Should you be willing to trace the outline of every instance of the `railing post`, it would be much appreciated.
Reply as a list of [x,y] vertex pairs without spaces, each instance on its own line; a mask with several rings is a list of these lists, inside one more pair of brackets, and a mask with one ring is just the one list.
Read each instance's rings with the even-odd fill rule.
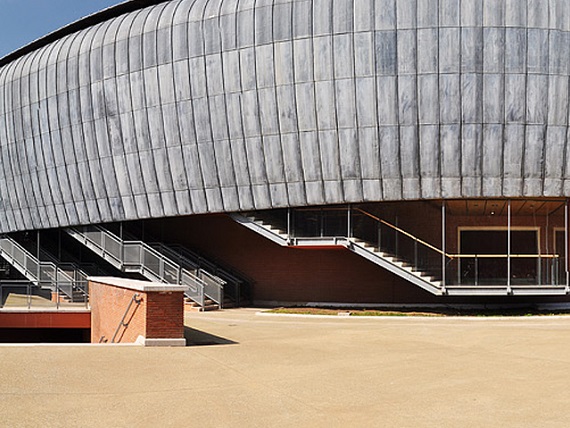
[[564,205],[564,272],[566,276],[566,294],[570,293],[570,274],[568,271],[568,199],[566,199],[566,203]]
[[[395,254],[397,255],[401,254],[399,252],[399,230],[395,230]],[[398,216],[396,216],[395,221],[395,225],[397,228],[399,227]]]
[[37,238],[36,246],[36,250],[37,270],[37,276],[39,282],[41,270],[40,265],[40,232],[38,229],[36,232],[36,240]]
[[[31,307],[31,289],[32,283],[30,282],[29,281],[26,287],[27,291],[27,299],[28,309],[32,308]],[[39,287],[39,283],[38,281],[38,285]]]
[[58,270],[56,266],[55,271],[55,278],[56,296],[56,308],[59,309],[60,303],[60,292],[59,283]]
[[417,239],[415,240],[414,241],[414,261],[415,269],[419,270],[418,255],[418,243]]
[[479,272],[478,265],[478,258],[476,254],[475,257],[475,261],[474,265],[475,273],[474,285],[477,286],[479,285],[478,276],[478,270]]
[[441,234],[442,244],[441,242],[442,250],[441,260],[442,266],[442,285],[443,291],[445,291],[446,283],[446,256],[445,258],[446,250],[446,204],[444,200],[442,203],[442,213],[441,228],[442,226]]
[[352,237],[352,222],[351,217],[352,211],[351,206],[349,203],[347,210],[347,237],[350,238]]
[[566,199],[565,204],[565,267],[564,265],[565,273],[566,288],[565,290],[567,294],[570,292],[570,279],[569,268],[568,255],[569,251],[568,249],[569,243],[568,230],[569,222],[569,218],[568,199]]
[[291,237],[291,208],[287,208],[287,233],[288,241],[290,241]]
[[507,244],[507,293],[511,293],[511,201],[509,198],[508,203],[508,223]]

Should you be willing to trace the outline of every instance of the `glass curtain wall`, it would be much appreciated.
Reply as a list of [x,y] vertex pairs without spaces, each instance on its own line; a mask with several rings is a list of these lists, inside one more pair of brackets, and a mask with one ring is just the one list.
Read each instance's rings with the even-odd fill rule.
[[557,286],[566,284],[566,229],[565,221],[566,211],[566,201],[555,200],[463,200],[445,202],[446,244],[446,251],[449,255],[449,261],[446,267],[446,285],[486,286]]

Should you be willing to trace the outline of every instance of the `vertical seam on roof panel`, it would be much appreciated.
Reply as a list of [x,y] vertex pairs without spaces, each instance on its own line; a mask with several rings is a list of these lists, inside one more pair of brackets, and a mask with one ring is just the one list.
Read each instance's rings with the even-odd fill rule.
[[[179,147],[181,159],[179,160],[182,166],[182,174],[184,181],[186,184],[186,193],[188,200],[188,204],[190,208],[190,211],[193,211],[188,189],[189,189],[186,164],[183,154],[183,145],[181,127],[180,122],[181,120],[178,107],[180,106],[177,97],[177,81],[174,68],[175,60],[173,55],[171,65],[173,80],[174,101],[175,111],[176,130],[178,133],[179,139],[177,147]],[[182,1],[179,1],[174,8],[171,18],[170,25],[171,30],[170,33],[170,37],[172,49],[174,50],[174,22],[177,12],[181,8]],[[174,198],[178,208],[178,214],[187,214],[181,210],[176,197],[177,191],[173,182],[173,189],[175,196]]]
[[[239,2],[242,0],[237,0],[234,12],[235,13],[236,31],[236,51],[238,54],[237,66],[238,68],[237,72],[239,77],[239,92],[238,94],[239,122],[241,130],[241,138],[243,146],[243,151],[245,162],[245,176],[247,177],[249,194],[253,207],[254,203],[253,191],[251,177],[251,172],[249,164],[249,159],[247,155],[247,146],[244,121],[243,118],[243,108],[242,104],[243,100],[243,90],[241,62],[241,52],[247,48],[239,46],[238,37],[239,32],[238,28],[240,20],[239,19]],[[238,185],[238,194],[240,209],[245,209],[242,203],[239,188],[242,187]],[[234,166],[234,173],[235,171],[235,164]]]
[[[80,123],[78,125],[78,129],[83,141],[76,143],[87,144],[85,136],[84,124],[82,111],[81,82],[80,73],[81,75],[80,65],[81,47],[86,40],[90,33],[85,31],[78,42],[78,63],[76,72],[78,80],[78,103]],[[88,217],[92,222],[93,216],[99,220],[101,219],[101,213],[97,201],[97,194],[93,177],[93,173],[90,168],[89,161],[88,151],[86,148],[85,153],[86,154],[84,163],[89,181],[88,185],[90,185],[93,197],[92,201],[93,203],[93,208],[97,213],[92,213],[89,207],[89,202],[86,198],[85,201]],[[85,55],[87,63],[89,66],[88,55]],[[87,90],[90,98],[91,92],[89,88]],[[82,178],[80,174],[80,183]],[[83,192],[83,185],[82,190]]]
[[[526,25],[524,29],[525,50],[524,51],[524,65],[525,89],[524,104],[522,130],[523,134],[521,144],[522,147],[520,153],[520,167],[519,171],[520,177],[520,182],[518,194],[522,196],[525,194],[525,171],[527,140],[529,134],[528,129],[529,125],[527,121],[529,116],[528,112],[529,96],[529,81],[528,58],[529,51],[528,28],[528,8],[526,11]],[[527,1],[524,7],[528,5]]]
[[[11,172],[10,180],[12,183],[13,191],[15,195],[11,195],[11,206],[13,211],[19,211],[21,215],[22,208],[20,202],[21,197],[20,190],[16,183],[15,167],[19,169],[19,165],[12,152],[16,149],[10,149],[11,146],[15,148],[15,141],[16,137],[15,133],[13,100],[14,96],[13,83],[14,76],[15,63],[11,63],[8,69],[7,74],[8,85],[6,86],[8,96],[6,101],[10,103],[8,113],[6,124],[7,142],[7,150],[8,162]],[[15,223],[18,225],[21,220],[21,216],[15,216]]]
[[[167,175],[170,179],[172,198],[174,205],[174,211],[179,214],[180,210],[175,195],[175,188],[171,165],[170,162],[170,157],[167,144],[166,143],[166,131],[167,125],[164,116],[164,105],[162,102],[162,98],[159,69],[160,65],[168,65],[168,62],[164,64],[160,64],[158,60],[159,40],[159,23],[168,3],[164,3],[159,11],[155,23],[156,27],[154,31],[156,40],[155,43],[157,59],[156,69],[157,81],[157,93],[160,104],[158,110],[160,113],[160,119],[162,126],[162,134],[164,138],[163,144],[164,156],[167,160],[166,165],[160,166],[167,171]],[[163,193],[170,193],[169,189],[161,189],[159,181],[159,189],[163,203],[163,213],[165,214]],[[171,59],[170,63],[171,67],[173,59]],[[155,6],[157,9],[161,6]],[[156,170],[156,164],[155,166],[155,172]]]
[[[310,42],[312,46],[313,62],[312,72],[313,72],[311,84],[313,89],[313,96],[315,119],[315,127],[313,131],[304,131],[308,133],[314,132],[316,145],[318,153],[313,154],[318,160],[318,167],[319,169],[318,174],[321,178],[313,182],[315,183],[320,181],[321,192],[320,199],[322,204],[326,200],[325,191],[325,184],[322,161],[322,152],[320,144],[318,107],[317,104],[317,90],[315,66],[315,6],[314,1],[311,3],[312,9],[311,19],[310,26],[311,24],[310,38]],[[301,164],[304,173],[303,156],[303,150],[301,148]],[[303,175],[305,183],[305,188],[307,188],[307,180],[305,174]],[[302,144],[301,138],[299,143]]]
[[[377,164],[378,172],[378,183],[375,184],[379,189],[381,195],[379,199],[382,199],[384,195],[383,188],[383,174],[381,158],[380,141],[380,126],[378,114],[379,114],[379,94],[378,75],[376,67],[377,60],[376,55],[376,43],[375,45],[376,34],[375,27],[376,5],[375,1],[370,1],[372,20],[370,23],[371,48],[371,63],[373,67],[373,79],[375,106],[374,123],[375,121],[375,136],[372,137],[376,139],[377,148],[376,149],[378,157],[378,166]],[[356,0],[352,3],[356,4]]]
[[[257,60],[257,41],[256,32],[257,0],[253,0],[254,5],[252,10],[253,16],[253,43],[252,50],[254,59],[255,79],[255,92],[257,108],[258,111],[257,118],[259,133],[260,144],[262,153],[261,154],[265,179],[266,190],[268,194],[269,206],[274,207],[272,202],[267,169],[263,135],[263,127],[261,121],[261,108],[259,98],[259,88],[257,68],[258,65]],[[252,194],[256,208],[259,208],[256,203],[255,198],[255,193],[252,188]],[[255,186],[259,186],[261,184],[255,184]]]
[[[103,33],[100,39],[100,45],[95,47],[100,49],[99,55],[101,60],[101,86],[103,103],[103,117],[98,119],[104,124],[104,131],[106,135],[107,145],[110,161],[110,167],[113,171],[109,171],[104,175],[107,177],[106,184],[107,204],[109,208],[109,213],[111,220],[115,220],[115,215],[113,207],[112,209],[111,197],[108,192],[114,187],[116,191],[116,196],[113,198],[120,198],[119,187],[113,160],[114,156],[113,152],[112,143],[109,132],[109,127],[107,106],[105,84],[104,61],[104,42],[106,34],[110,26],[110,21],[105,21],[106,26],[101,25],[96,32],[100,32],[103,28]],[[121,205],[118,211],[122,210],[122,200]],[[99,162],[103,159],[99,156]]]
[[[38,74],[38,90],[39,94],[38,98],[41,106],[43,100],[43,106],[45,118],[45,122],[42,122],[42,116],[39,112],[39,117],[38,122],[40,126],[39,131],[39,149],[41,153],[42,161],[42,168],[45,175],[46,184],[50,193],[50,197],[49,204],[46,204],[47,211],[51,208],[56,217],[58,216],[55,201],[56,198],[55,193],[54,184],[49,176],[46,160],[46,150],[51,149],[51,141],[47,144],[45,144],[45,135],[49,135],[50,130],[49,121],[49,117],[50,113],[49,109],[47,83],[48,77],[49,50],[53,45],[44,47],[40,56],[40,65],[45,57],[48,57],[45,61],[45,67],[39,69]],[[44,100],[41,99],[41,87],[43,83],[45,89]],[[52,227],[48,214],[48,217],[44,226]],[[45,74],[42,79],[42,73]]]
[[[34,201],[33,186],[25,186],[24,181],[24,176],[29,174],[30,169],[29,160],[27,156],[26,137],[26,132],[23,117],[24,103],[22,93],[22,82],[26,77],[19,73],[18,74],[18,102],[19,106],[18,110],[14,116],[14,120],[18,122],[21,129],[21,147],[18,148],[18,155],[20,167],[24,164],[25,173],[20,173],[20,181],[25,191],[25,198],[26,204],[23,215],[23,222],[26,227],[34,228],[35,222],[32,217],[31,212],[33,208]],[[23,71],[26,66],[27,57],[21,57],[17,63],[20,63],[19,71]]]
[[498,179],[500,183],[500,196],[504,196],[504,158],[506,135],[506,125],[507,121],[506,104],[507,85],[506,72],[506,30],[506,17],[507,11],[505,6],[501,30],[503,34],[502,40],[503,56],[503,64],[501,76],[503,87],[502,94],[498,95],[501,97],[503,111],[502,116],[500,143],[500,158],[501,160],[499,168],[499,175]]
[[[239,84],[238,101],[237,106],[239,110],[238,114],[241,131],[241,137],[245,162],[245,165],[238,165],[245,167],[245,176],[247,177],[249,194],[250,199],[253,205],[253,194],[251,182],[251,176],[248,155],[247,157],[246,141],[243,117],[243,107],[242,109],[243,92],[241,62],[241,52],[243,51],[243,47],[239,46],[238,36],[239,32],[238,28],[239,26],[239,6],[240,0],[236,0],[235,5],[234,14],[236,34],[235,33],[236,41],[236,47],[237,59],[236,64],[238,68],[236,72],[240,78],[238,80]],[[244,209],[244,204],[243,204],[239,185],[237,181],[237,174],[236,177],[236,184],[238,191],[238,201],[240,209]],[[235,165],[234,163],[234,175],[235,173]]]
[[[119,97],[118,76],[116,64],[117,62],[117,53],[118,33],[122,23],[125,21],[127,15],[124,15],[114,18],[117,24],[114,28],[113,41],[113,57],[115,64],[113,67],[113,72],[114,76],[107,80],[113,80],[115,87],[114,97],[116,102],[117,109],[116,114],[117,118],[116,118],[122,149],[119,155],[122,159],[123,165],[125,169],[124,181],[124,187],[126,187],[129,194],[125,196],[121,194],[121,187],[116,172],[115,166],[113,165],[117,179],[117,189],[120,200],[123,213],[123,218],[127,217],[123,200],[125,198],[130,198],[132,205],[135,206],[131,177],[128,171],[125,149],[125,144],[123,134],[123,125],[121,121],[121,112],[119,104]],[[116,156],[113,152],[112,141],[111,144],[111,152],[113,159]],[[106,33],[110,31],[111,25],[107,28]],[[102,54],[104,51],[104,42],[102,48]],[[104,84],[103,88],[106,93],[105,85]]]
[[414,56],[415,66],[415,71],[414,75],[415,79],[415,111],[416,121],[415,126],[416,130],[414,143],[416,147],[416,153],[414,161],[415,166],[414,167],[417,177],[417,197],[420,199],[423,193],[422,183],[421,160],[420,131],[420,110],[419,65],[418,38],[418,4],[416,0],[415,5],[415,10],[414,17],[415,15],[414,30],[413,28],[414,34],[413,41],[415,44],[415,52]]
[[[190,191],[189,168],[192,168],[192,165],[187,165],[187,160],[184,154],[184,147],[189,145],[182,140],[182,128],[181,124],[183,119],[180,113],[180,104],[175,95],[177,122],[180,135],[181,158],[184,170],[184,178],[187,184],[187,196],[191,212],[197,212],[192,196]],[[192,3],[187,7],[186,18],[184,25],[186,30],[185,33],[188,39],[189,17],[191,10],[194,6],[196,0],[187,0]],[[188,87],[190,95],[190,99],[185,101],[192,105],[191,84],[190,77],[188,77]],[[173,23],[179,9],[184,1],[181,0],[173,14]],[[189,71],[190,56],[188,54],[188,58],[179,60],[180,62],[185,61]],[[197,141],[195,127],[193,127],[193,132],[197,151]],[[200,168],[197,168],[200,174],[200,178],[202,182],[202,188],[204,182]],[[174,87],[176,92],[176,79],[174,79]],[[193,106],[192,109],[193,122],[194,118]],[[190,41],[188,41],[188,50]],[[173,58],[173,65],[174,63],[174,56]]]
[[[142,82],[142,88],[143,95],[141,98],[143,102],[141,108],[146,116],[146,123],[148,127],[149,135],[149,148],[147,151],[154,155],[154,148],[152,142],[152,136],[150,132],[150,125],[147,101],[145,76],[144,75],[146,70],[152,66],[145,68],[145,37],[146,32],[145,30],[151,11],[150,9],[146,9],[146,17],[145,15],[141,27],[140,39],[141,51],[141,70],[140,70]],[[154,156],[150,156],[149,160],[152,164],[154,172],[154,177],[156,181],[158,198],[160,201],[162,214],[164,214],[164,203],[160,186],[160,182],[158,178]],[[146,194],[149,206],[149,217],[155,217],[149,196],[149,192],[147,190]],[[141,164],[141,169],[144,175],[144,170]],[[157,56],[157,51],[153,53]],[[155,38],[157,38],[156,33],[155,29]],[[148,170],[146,174],[150,174]],[[155,48],[156,46],[156,39],[155,41]]]
[[[274,185],[282,184],[285,189],[285,197],[286,199],[285,204],[290,205],[289,190],[287,185],[287,181],[285,173],[283,143],[282,138],[280,114],[279,103],[279,99],[277,87],[277,79],[276,46],[277,42],[275,39],[275,0],[271,0],[271,34],[273,58],[273,74],[275,103],[276,117],[278,132],[279,145],[281,154],[281,171],[283,182],[281,183],[274,183]],[[271,197],[271,186],[270,188],[270,199]]]
[[[299,39],[295,39],[295,28],[294,24],[295,16],[295,2],[291,2],[291,19],[289,24],[291,25],[291,62],[293,81],[291,84],[292,90],[293,103],[294,107],[296,120],[295,119],[296,129],[294,135],[297,141],[298,152],[294,154],[298,157],[298,164],[301,168],[300,174],[302,187],[302,194],[300,199],[306,202],[307,198],[306,183],[303,176],[300,142],[299,115],[297,92],[297,85],[295,73],[295,41]],[[288,188],[290,183],[285,174],[285,179]],[[285,170],[285,158],[282,162]]]
[[[94,188],[95,203],[98,207],[99,215],[99,221],[104,222],[106,221],[104,214],[99,207],[99,203],[105,204],[110,214],[110,209],[106,183],[104,174],[103,174],[99,149],[96,139],[96,130],[92,86],[93,82],[91,70],[91,58],[93,49],[93,45],[97,29],[93,29],[93,32],[86,34],[90,37],[88,41],[89,49],[86,58],[89,70],[89,80],[87,86],[89,93],[89,100],[93,117],[89,124],[91,127],[93,139],[91,142],[92,144],[92,149],[96,154],[96,159],[88,159],[87,167],[91,170],[91,161],[95,161],[96,165],[99,169],[100,173],[99,175],[95,174],[95,179],[93,180]],[[101,176],[101,182],[97,181],[98,176]],[[101,193],[102,198],[98,198],[98,193]],[[99,192],[97,189],[99,185]]]
[[[52,190],[49,182],[47,179],[47,175],[42,147],[42,128],[41,113],[42,99],[41,101],[40,64],[46,49],[44,49],[34,52],[34,67],[36,67],[34,80],[35,80],[37,104],[36,110],[32,114],[34,115],[37,125],[33,139],[33,148],[37,166],[36,169],[36,174],[39,186],[38,191],[40,193],[43,207],[47,213],[49,204],[53,202]],[[48,219],[43,217],[40,222],[41,227],[45,227],[47,225]],[[40,171],[46,172],[46,179],[43,183]],[[44,192],[44,188],[48,191]]]
[[480,198],[484,193],[484,164],[483,159],[484,151],[485,119],[485,104],[484,100],[485,92],[485,5],[484,0],[480,1],[481,7],[480,11],[481,15],[480,20],[481,18],[481,66],[480,70],[481,76],[480,103],[481,110],[480,115],[481,122],[480,127],[480,134],[478,143],[479,145],[479,153],[478,160],[479,176],[478,180],[479,184],[478,195]]
[[[79,211],[75,201],[73,187],[71,183],[68,167],[68,164],[65,155],[66,147],[66,143],[63,139],[63,135],[60,117],[65,112],[68,116],[69,126],[71,130],[71,124],[69,100],[68,70],[67,69],[69,62],[70,47],[69,46],[77,36],[77,32],[73,35],[67,36],[67,44],[63,42],[58,53],[55,68],[56,66],[56,74],[58,74],[58,65],[60,56],[64,50],[67,45],[67,52],[65,52],[63,60],[65,70],[63,78],[65,79],[65,87],[63,88],[59,88],[59,74],[56,78],[56,97],[58,109],[58,131],[60,135],[61,144],[62,148],[63,162],[64,178],[67,178],[66,186],[69,186],[69,191],[70,201],[64,201],[64,208],[69,204],[75,212],[76,220],[78,223],[80,216]],[[65,93],[65,103],[67,107],[63,113],[60,109],[59,95],[60,89],[62,94]],[[71,146],[69,149],[73,154],[73,159],[76,163],[73,141],[70,141]],[[67,208],[64,209],[68,215],[68,224],[71,223],[67,212]]]
[[[231,135],[229,123],[229,110],[227,102],[227,95],[225,82],[224,61],[224,51],[221,45],[220,60],[222,90],[224,102],[224,106],[226,114],[226,119],[225,121],[227,134],[227,138],[229,150],[229,160],[224,160],[231,169],[231,173],[234,185],[234,189],[236,193],[237,203],[238,207],[241,207],[239,191],[237,184],[235,169],[233,159],[233,154],[231,148]],[[222,2],[220,2],[220,6],[218,12],[218,26],[221,26],[221,17]],[[222,191],[222,203],[225,210],[225,205]],[[232,52],[239,52],[235,47]],[[221,37],[221,30],[220,32],[220,39]],[[238,28],[235,25],[234,28]],[[222,40],[220,40],[222,46]],[[237,7],[237,1],[236,4],[236,9]]]
[[[9,141],[8,134],[8,120],[9,114],[7,102],[8,100],[7,87],[6,83],[8,80],[9,70],[9,66],[3,69],[4,71],[0,76],[2,78],[3,96],[2,103],[4,106],[4,113],[3,111],[4,119],[4,132],[6,145],[5,149],[0,146],[0,158],[4,175],[5,190],[7,194],[3,195],[2,206],[3,210],[6,214],[6,221],[9,227],[15,224],[15,220],[10,197],[9,195],[10,191],[8,184],[9,182],[9,176],[6,171],[8,166],[12,169],[9,160],[4,157],[7,153]],[[7,202],[9,203],[10,210],[7,210]]]
[[395,41],[395,80],[396,90],[395,99],[396,107],[395,111],[396,115],[397,139],[397,151],[399,182],[399,191],[400,199],[403,199],[404,192],[403,185],[402,156],[402,149],[401,145],[402,141],[401,136],[400,107],[400,90],[399,79],[400,75],[398,67],[398,58],[399,54],[398,45],[399,34],[397,22],[398,20],[398,13],[396,0],[393,0],[394,16],[394,32],[396,40]]
[[[204,199],[204,202],[206,206],[206,211],[208,211],[208,205],[206,193],[206,187],[205,182],[204,173],[202,169],[202,164],[201,160],[202,156],[199,149],[197,129],[196,131],[197,123],[195,109],[192,79],[189,79],[190,95],[190,99],[189,101],[192,108],[193,128],[195,143],[195,147],[197,160],[197,164],[192,166],[199,172],[202,188],[200,189],[194,189],[196,190],[200,190]],[[190,29],[190,17],[196,5],[199,1],[194,1],[188,11],[188,32]],[[191,73],[190,68],[190,61],[194,58],[198,58],[196,57],[190,58],[190,54],[188,59],[187,59],[189,67],[189,73]],[[195,205],[193,201],[192,195],[190,196],[191,203],[194,207]],[[194,211],[198,211],[195,208]],[[189,42],[190,45],[190,39]]]
[[437,57],[435,67],[435,71],[437,87],[437,122],[435,125],[437,128],[437,140],[435,144],[437,149],[437,153],[438,157],[437,162],[437,181],[439,182],[438,195],[439,197],[443,198],[443,185],[442,174],[443,170],[442,163],[442,144],[441,139],[442,135],[441,114],[442,101],[441,92],[441,77],[440,73],[441,51],[441,41],[439,4],[439,0],[438,1],[438,10],[436,14],[437,23],[436,34],[436,41],[437,45],[436,49],[437,53]]
[[[538,169],[540,176],[540,194],[544,196],[545,182],[545,154],[547,139],[547,134],[550,124],[549,125],[550,102],[551,84],[553,81],[554,75],[548,73],[546,77],[546,92],[545,96],[546,102],[546,106],[544,120],[545,118],[541,131],[541,136],[540,165]],[[527,50],[526,67],[527,73],[529,72],[528,61],[529,41],[528,43],[529,21],[529,17],[528,6],[527,8],[527,28],[525,29],[527,36]],[[548,47],[548,55],[550,58],[550,47]]]
[[[214,127],[211,111],[212,111],[208,90],[208,86],[206,83],[206,90],[208,102],[208,107],[210,114],[210,125],[212,141],[212,145],[214,156],[214,162],[216,169],[216,173],[218,185],[218,191],[222,206],[225,210],[225,205],[224,196],[222,190],[222,181],[220,175],[220,169],[219,162],[226,162],[226,160],[221,160],[216,154],[216,141],[213,129]],[[227,116],[226,99],[224,87],[223,57],[222,52],[222,42],[221,33],[219,29],[220,22],[220,16],[222,1],[220,1],[218,7],[217,16],[218,34],[220,38],[220,48],[219,52],[213,52],[209,55],[219,55],[220,62],[219,63],[221,79],[222,90],[220,95],[217,96],[223,96],[224,105],[224,109],[226,109],[226,127],[229,131],[227,121]],[[205,60],[204,64],[207,69],[207,62],[206,58],[208,54],[206,52],[206,37],[207,33],[204,28],[204,36],[203,40],[204,44],[204,56]],[[205,25],[205,19],[204,18],[201,25]],[[207,4],[204,9],[204,13],[208,6]],[[209,78],[206,72],[206,80]],[[228,131],[228,141],[229,139],[229,133]]]
[[458,50],[459,58],[458,62],[459,92],[459,109],[458,122],[459,120],[458,151],[459,195],[464,198],[463,184],[464,186],[463,167],[463,155],[464,133],[464,126],[465,126],[463,118],[464,113],[463,102],[463,97],[464,93],[463,88],[463,81],[465,73],[463,71],[463,27],[461,18],[462,8],[462,0],[458,0],[458,35],[459,39],[458,44]]
[[[332,89],[331,94],[332,98],[332,104],[334,108],[336,130],[331,131],[335,138],[337,152],[336,155],[336,159],[338,170],[338,180],[340,183],[340,201],[346,201],[345,183],[343,171],[343,167],[340,137],[341,131],[340,127],[339,110],[338,103],[341,101],[337,95],[339,83],[336,78],[336,63],[335,61],[337,56],[335,51],[336,41],[340,35],[335,34],[334,21],[334,1],[330,2],[331,7],[329,17],[330,32],[329,34],[331,45]],[[327,202],[326,189],[325,190],[325,203]],[[321,163],[323,159],[321,156]]]
[[[132,83],[132,78],[133,72],[131,69],[130,55],[133,26],[137,18],[143,14],[142,10],[138,10],[130,23],[126,39],[128,48],[127,73],[128,78],[130,95],[129,100],[131,105],[132,121],[134,127],[136,127],[135,118],[135,107],[133,98]],[[135,158],[141,173],[141,181],[140,186],[145,190],[144,199],[148,215],[150,215],[151,210],[146,185],[144,178],[144,173],[140,157],[140,150],[139,139],[135,130],[133,128],[133,137],[135,141],[136,149],[136,154]],[[140,74],[142,80],[142,53],[143,49],[142,36],[142,32],[141,34],[134,35],[140,37],[139,50],[141,65],[140,69],[136,71]],[[140,213],[136,197],[137,195],[134,195],[133,202],[138,215]],[[140,110],[144,109],[144,106],[140,105]]]
[[[85,210],[84,217],[89,218],[90,216],[87,207],[85,192],[82,185],[80,172],[79,171],[79,164],[77,155],[76,146],[80,142],[75,140],[73,133],[73,129],[74,125],[71,119],[71,109],[72,107],[68,93],[67,100],[69,117],[69,124],[71,139],[71,145],[73,152],[73,157],[77,171],[77,177],[79,189],[82,198],[81,202]],[[81,32],[78,32],[73,35],[68,52],[66,60],[66,72],[68,77],[75,72],[77,73],[77,79],[78,85],[74,89],[76,92],[76,101],[80,106],[79,78],[78,74],[79,60],[79,49],[77,52],[77,70],[70,69],[70,56],[73,48],[77,43],[81,43],[80,39]],[[81,216],[79,213],[80,210],[77,203],[73,197],[73,188],[72,191],[72,201],[78,212],[78,222],[81,223]]]
[[[71,195],[71,188],[69,184],[69,179],[65,164],[65,157],[63,153],[64,149],[64,143],[61,137],[60,109],[59,105],[58,86],[58,71],[57,66],[60,53],[64,44],[61,40],[54,44],[54,48],[50,53],[50,58],[55,58],[52,64],[55,74],[55,79],[53,83],[55,87],[54,102],[55,100],[55,109],[53,121],[54,126],[51,125],[51,120],[49,121],[50,131],[50,141],[52,135],[56,135],[59,140],[62,158],[62,165],[57,166],[57,161],[55,157],[55,153],[54,146],[52,141],[51,147],[54,154],[54,166],[55,176],[57,180],[58,189],[61,196],[61,202],[62,210],[65,214],[65,223],[59,222],[58,226],[62,226],[64,224],[69,224],[72,217],[68,211],[66,203],[65,193],[62,187],[67,186]],[[63,168],[64,176],[60,178],[60,168]],[[49,73],[47,75],[49,79]]]
[[[210,140],[214,159],[213,160],[213,164],[215,167],[215,175],[217,184],[217,188],[208,188],[205,190],[212,190],[217,191],[218,196],[223,207],[223,198],[221,190],[219,172],[217,161],[212,118],[212,110],[209,90],[208,89],[207,56],[208,56],[206,47],[207,43],[206,39],[207,35],[206,29],[205,27],[206,13],[210,0],[205,0],[204,7],[202,10],[202,14],[200,22],[200,26],[202,33],[203,55],[204,60],[203,65],[204,65],[205,89],[207,106],[208,124]],[[213,212],[209,202],[207,192],[206,193],[206,203],[208,206],[208,212]],[[198,149],[200,145],[199,141],[197,141]],[[208,142],[204,143],[208,145]]]

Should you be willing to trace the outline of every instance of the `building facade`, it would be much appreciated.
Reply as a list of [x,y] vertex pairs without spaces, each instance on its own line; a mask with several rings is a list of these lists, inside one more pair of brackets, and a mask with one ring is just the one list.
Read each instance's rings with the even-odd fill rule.
[[565,300],[568,293],[568,198],[570,194],[569,112],[570,40],[570,4],[564,0],[175,0],[126,2],[65,27],[0,60],[0,231],[7,234],[121,222],[202,253],[250,279],[253,302],[306,302],[411,303],[553,298]]

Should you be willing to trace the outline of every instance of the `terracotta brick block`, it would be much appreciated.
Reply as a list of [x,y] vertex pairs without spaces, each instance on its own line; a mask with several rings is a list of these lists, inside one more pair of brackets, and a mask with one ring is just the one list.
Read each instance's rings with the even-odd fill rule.
[[183,293],[185,288],[181,286],[115,278],[94,277],[90,278],[91,324],[91,343],[140,343],[148,345],[162,345],[175,346],[184,345],[184,312]]

